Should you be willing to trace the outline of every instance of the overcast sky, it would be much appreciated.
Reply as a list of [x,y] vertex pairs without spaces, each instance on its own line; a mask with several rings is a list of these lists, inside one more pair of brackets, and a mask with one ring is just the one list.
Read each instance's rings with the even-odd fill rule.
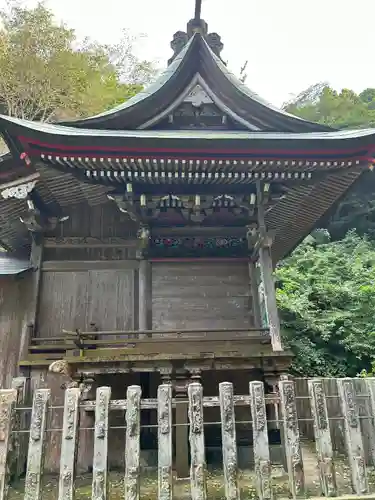
[[[219,32],[224,44],[223,58],[228,61],[230,69],[238,74],[243,63],[248,60],[247,83],[250,88],[274,104],[280,105],[292,95],[319,81],[327,81],[336,88],[348,87],[358,92],[367,87],[375,87],[374,40],[375,0],[204,0],[202,16],[208,23],[210,31]],[[55,13],[57,18],[65,21],[76,30],[79,37],[88,36],[102,42],[115,42],[119,37],[122,28],[129,28],[134,34],[141,33],[148,35],[137,51],[144,58],[158,60],[160,66],[164,66],[171,53],[169,44],[175,31],[185,29],[187,21],[193,16],[194,0],[47,0],[47,4]],[[25,0],[30,5],[37,2],[33,0]],[[6,1],[0,0],[0,5]]]

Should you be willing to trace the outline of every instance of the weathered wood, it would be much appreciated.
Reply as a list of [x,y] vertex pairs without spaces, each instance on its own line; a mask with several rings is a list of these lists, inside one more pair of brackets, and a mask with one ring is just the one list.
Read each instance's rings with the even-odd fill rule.
[[[13,460],[11,473],[13,479],[17,479],[24,475],[27,457],[27,445],[26,434],[22,431],[26,429],[27,423],[27,419],[24,411],[20,410],[15,412],[14,423],[14,429],[12,442],[13,454]],[[17,391],[16,407],[25,407],[26,401],[26,395],[27,379],[24,377],[17,377],[12,380],[12,388]]]
[[138,269],[139,265],[139,261],[135,260],[129,260],[97,261],[91,260],[93,261],[44,261],[42,265],[42,272],[71,272],[78,271],[101,270],[112,270],[117,269],[121,270],[128,269]]
[[66,249],[81,248],[136,248],[137,244],[137,239],[128,239],[117,237],[102,238],[90,237],[57,237],[55,238],[45,238],[45,248],[62,248]]
[[233,392],[233,384],[228,382],[221,382],[219,386],[220,412],[221,418],[222,440],[223,466],[224,474],[225,490],[226,500],[239,500],[238,471],[236,432],[236,425],[234,409]]
[[174,388],[176,396],[175,401],[175,405],[176,431],[175,435],[176,443],[176,450],[179,450],[176,454],[176,461],[175,465],[178,478],[186,478],[189,476],[188,441],[188,393],[187,395],[188,380],[185,374],[177,374],[174,383]]
[[27,468],[25,484],[25,493],[24,500],[42,500],[42,478],[44,466],[48,409],[51,394],[49,389],[37,389],[34,394],[31,419],[30,434],[28,452]]
[[151,280],[150,276],[151,270],[151,266],[149,261],[143,259],[140,261],[139,268],[139,284],[138,288],[139,292],[139,297],[138,301],[139,309],[139,330],[147,330],[151,327],[148,323],[149,313],[150,308],[152,307],[151,302]]
[[130,386],[127,390],[126,432],[125,465],[125,500],[139,500],[140,496],[140,411],[141,387],[137,386]]
[[337,496],[337,490],[332,444],[329,425],[328,414],[326,399],[322,380],[314,379],[316,380],[308,380],[308,388],[310,397],[312,417],[313,415],[315,440],[322,491],[325,497]]
[[94,451],[93,464],[92,495],[92,500],[106,500],[108,496],[108,441],[109,419],[109,407],[111,395],[111,387],[99,387],[96,392],[95,415]]
[[10,453],[11,449],[12,438],[11,433],[14,422],[14,411],[17,399],[17,392],[14,388],[7,390],[0,390],[0,500],[4,500],[8,497],[9,479],[9,462],[13,462],[13,458]]
[[[276,294],[273,276],[273,267],[271,253],[271,249],[267,246],[261,245],[259,249],[259,258],[261,273],[261,277],[263,284],[265,305],[268,321],[272,345],[274,351],[281,351],[282,349],[280,323],[276,299]],[[258,219],[260,238],[265,239],[266,235],[265,214],[265,207],[263,201],[263,192],[261,183],[258,180],[256,184],[257,189]]]
[[158,387],[158,500],[172,500],[173,491],[172,464],[172,385],[168,384],[163,384]]
[[256,268],[254,261],[250,261],[248,266],[249,272],[250,285],[250,289],[252,297],[252,305],[254,321],[254,326],[257,328],[261,328],[261,313],[259,300],[258,285],[258,280]]
[[73,500],[75,497],[75,480],[78,438],[79,410],[80,388],[71,388],[66,390],[65,395],[64,406],[63,423],[60,466],[59,489],[58,500]]
[[363,444],[361,433],[358,409],[355,400],[355,393],[353,381],[351,378],[337,379],[337,384],[342,412],[344,419],[345,439],[350,466],[352,479],[352,487],[354,492],[358,495],[368,493],[369,491]]
[[191,500],[207,500],[206,470],[205,449],[204,437],[203,402],[203,389],[201,384],[197,383],[189,384],[188,390],[189,406],[189,412],[190,432],[189,439],[190,443],[191,465],[190,474]]
[[267,418],[265,401],[264,388],[263,382],[254,381],[249,383],[250,403],[252,419],[253,435],[254,459],[256,479],[256,485],[258,496],[260,500],[272,500],[271,472],[271,467],[269,445],[267,426]]
[[290,492],[293,498],[304,494],[304,474],[301,448],[295,395],[294,382],[287,380],[280,380],[279,387],[283,425],[285,440],[286,455],[288,471]]

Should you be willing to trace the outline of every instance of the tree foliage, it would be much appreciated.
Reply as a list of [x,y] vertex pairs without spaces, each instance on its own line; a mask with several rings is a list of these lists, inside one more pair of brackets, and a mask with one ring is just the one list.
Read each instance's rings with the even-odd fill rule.
[[293,366],[294,373],[305,376],[354,376],[364,368],[368,368],[375,357],[375,310],[373,306],[375,302],[375,244],[369,240],[350,232],[342,241],[323,243],[316,243],[316,239],[310,238],[297,248],[293,254],[277,269],[276,274],[278,286],[277,295],[283,326],[286,344],[297,354]]
[[154,75],[154,67],[149,63],[139,60],[134,56],[133,47],[134,40],[125,31],[119,44],[115,46],[103,45],[87,40],[80,44],[77,40],[74,31],[65,25],[56,22],[51,11],[42,3],[31,9],[23,7],[16,3],[11,3],[10,7],[0,10],[2,28],[0,32],[0,109],[2,113],[33,120],[48,121],[93,115],[120,103],[136,93]]

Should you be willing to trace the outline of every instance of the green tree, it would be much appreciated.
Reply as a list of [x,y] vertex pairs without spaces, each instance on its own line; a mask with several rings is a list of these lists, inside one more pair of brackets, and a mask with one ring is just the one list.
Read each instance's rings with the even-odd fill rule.
[[354,376],[364,368],[368,369],[375,358],[375,311],[373,305],[375,301],[375,247],[374,243],[351,232],[342,241],[323,243],[324,239],[309,237],[276,271],[277,283],[277,295],[286,345],[290,347],[296,355],[293,366],[294,373],[305,376]]
[[33,120],[51,121],[93,115],[120,103],[138,92],[141,88],[153,75],[155,71],[152,64],[137,59],[133,52],[133,39],[124,31],[120,44],[113,46],[106,46],[86,40],[82,44],[78,43],[74,31],[65,25],[56,23],[51,11],[42,2],[30,9],[11,2],[10,8],[0,10],[2,28],[0,32],[0,108],[2,113]]

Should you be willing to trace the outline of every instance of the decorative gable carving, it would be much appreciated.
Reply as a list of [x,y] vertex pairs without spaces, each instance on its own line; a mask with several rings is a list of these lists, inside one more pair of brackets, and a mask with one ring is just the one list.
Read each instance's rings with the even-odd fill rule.
[[183,102],[187,103],[191,103],[193,107],[198,108],[202,106],[204,104],[213,104],[213,100],[212,99],[202,87],[200,84],[197,84],[191,91],[188,95],[184,100]]

